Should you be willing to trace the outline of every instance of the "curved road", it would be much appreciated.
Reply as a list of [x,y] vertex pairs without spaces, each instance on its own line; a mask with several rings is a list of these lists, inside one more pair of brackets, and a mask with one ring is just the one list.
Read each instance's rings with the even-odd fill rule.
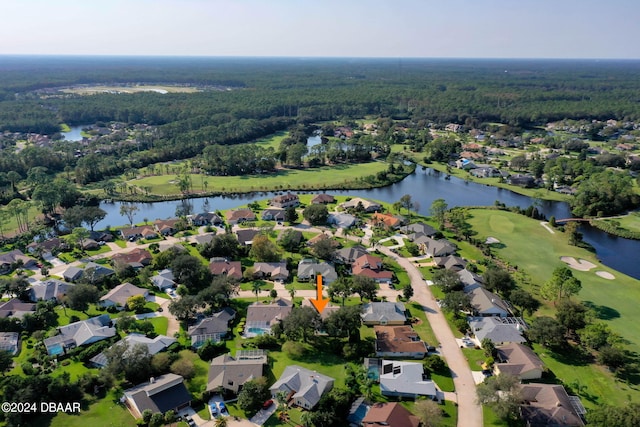
[[467,361],[457,343],[444,315],[439,309],[431,292],[423,279],[419,270],[406,258],[400,257],[386,247],[380,245],[375,248],[398,262],[407,272],[410,278],[414,293],[413,299],[421,304],[429,322],[441,346],[440,352],[447,362],[452,373],[457,396],[458,412],[457,427],[483,427],[483,421],[482,406],[476,403],[476,386]]

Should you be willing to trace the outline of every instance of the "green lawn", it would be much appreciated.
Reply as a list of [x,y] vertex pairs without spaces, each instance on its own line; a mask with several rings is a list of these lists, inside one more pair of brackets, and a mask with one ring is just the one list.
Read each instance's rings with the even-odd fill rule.
[[[306,189],[342,187],[356,183],[356,178],[374,175],[379,172],[387,169],[388,165],[383,162],[371,162],[362,164],[330,166],[301,170],[281,170],[274,174],[225,177],[217,177],[208,180],[207,192],[245,192],[278,189]],[[150,176],[138,179],[129,180],[127,184],[142,187],[151,187],[150,194],[175,195],[179,194],[179,189],[177,185],[177,174]],[[193,191],[197,192],[204,191],[202,181],[198,175],[193,177]]]
[[154,326],[154,329],[157,334],[162,335],[166,335],[168,327],[168,320],[167,318],[162,316],[157,316],[159,317],[154,317],[146,319],[147,320],[151,322]]
[[87,426],[98,427],[103,427],[120,426],[125,427],[129,426],[133,427],[136,426],[135,420],[123,404],[117,403],[120,396],[115,394],[114,392],[110,392],[106,397],[92,404],[86,409],[81,410],[80,415],[74,415],[62,413],[57,414],[52,420],[50,424],[41,424],[53,427],[83,427]]
[[[468,221],[478,233],[478,237],[482,239],[491,236],[500,240],[501,244],[495,251],[499,257],[522,269],[531,277],[533,284],[529,290],[539,296],[538,287],[551,277],[554,268],[565,265],[560,259],[561,256],[570,256],[595,263],[597,267],[589,272],[573,271],[574,276],[582,282],[582,289],[577,298],[589,302],[598,308],[600,312],[609,313],[604,320],[618,333],[631,342],[632,351],[640,351],[640,312],[637,308],[637,303],[640,299],[640,285],[639,281],[602,265],[594,254],[584,249],[568,245],[567,236],[557,230],[553,235],[540,225],[539,221],[505,211],[475,209],[470,211],[472,217]],[[596,275],[594,271],[606,271],[615,275],[616,280],[606,280]]]

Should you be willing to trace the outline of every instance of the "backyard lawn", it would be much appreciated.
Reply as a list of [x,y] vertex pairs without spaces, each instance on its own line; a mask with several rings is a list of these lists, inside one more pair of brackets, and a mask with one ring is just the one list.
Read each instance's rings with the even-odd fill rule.
[[98,427],[120,426],[125,427],[130,426],[132,427],[137,426],[135,420],[124,405],[117,403],[120,396],[115,394],[114,392],[110,392],[107,396],[90,405],[87,409],[82,409],[79,415],[60,413],[55,416],[50,423],[42,423],[41,426],[60,427],[83,427],[87,426]]

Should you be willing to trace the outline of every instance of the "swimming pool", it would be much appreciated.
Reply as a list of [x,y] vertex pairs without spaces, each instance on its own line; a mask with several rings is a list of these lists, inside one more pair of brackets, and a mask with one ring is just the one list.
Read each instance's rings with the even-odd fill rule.
[[271,330],[262,328],[254,327],[249,327],[246,332],[247,332],[247,334],[259,335],[263,335],[268,333]]
[[64,352],[62,345],[58,343],[53,345],[48,348],[48,353],[53,356],[61,354]]

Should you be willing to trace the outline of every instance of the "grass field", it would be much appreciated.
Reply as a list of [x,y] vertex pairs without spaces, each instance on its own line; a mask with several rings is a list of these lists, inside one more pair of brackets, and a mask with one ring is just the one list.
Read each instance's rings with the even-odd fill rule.
[[609,220],[601,220],[604,222],[608,222],[610,223],[614,221],[617,222],[619,227],[628,230],[638,233],[640,233],[640,212],[635,212],[628,215],[622,216],[622,217]]
[[132,427],[136,426],[135,420],[123,404],[116,403],[120,396],[112,392],[104,398],[92,404],[86,409],[81,410],[79,416],[70,414],[60,413],[53,418],[50,424],[42,424],[42,426],[59,427],[83,427],[87,426],[98,427],[119,426],[126,427],[130,426]]
[[[640,300],[640,285],[639,281],[602,265],[594,254],[584,249],[568,245],[568,237],[557,230],[553,235],[540,225],[539,221],[509,212],[502,211],[474,209],[470,211],[471,215],[469,222],[482,239],[491,236],[500,240],[501,244],[495,251],[500,257],[526,271],[531,277],[535,285],[531,290],[539,296],[537,285],[541,285],[550,278],[553,270],[557,267],[565,265],[560,259],[561,256],[570,256],[595,263],[597,267],[587,272],[573,270],[573,274],[582,282],[582,289],[577,298],[598,307],[598,311],[609,313],[604,320],[610,324],[611,328],[628,340],[633,351],[640,351],[640,313],[637,309],[637,305]],[[606,271],[615,275],[616,280],[606,280],[596,275],[594,271]]]
[[[370,162],[359,164],[330,166],[301,170],[281,170],[274,174],[264,175],[231,176],[225,177],[209,177],[198,175],[192,175],[193,192],[201,192],[205,191],[203,181],[208,181],[206,192],[244,192],[274,190],[335,188],[355,184],[357,178],[373,175],[387,169],[388,165],[383,162]],[[151,194],[176,195],[180,193],[177,183],[179,178],[175,174],[144,177],[127,181],[128,184],[142,188],[149,187]]]

